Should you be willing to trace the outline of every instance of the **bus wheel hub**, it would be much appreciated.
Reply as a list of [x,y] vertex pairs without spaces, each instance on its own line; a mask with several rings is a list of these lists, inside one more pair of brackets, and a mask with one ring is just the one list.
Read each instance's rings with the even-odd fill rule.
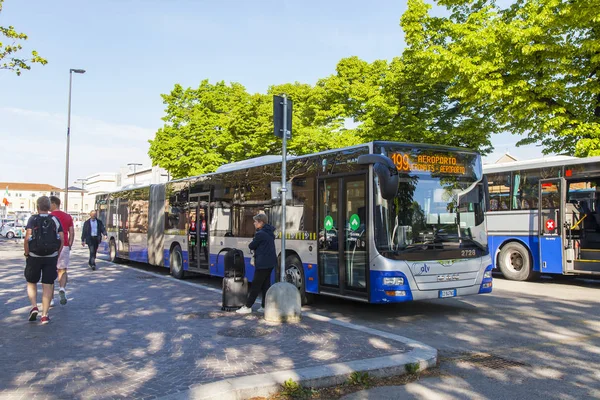
[[286,280],[287,282],[292,284],[295,286],[299,289],[301,288],[302,280],[301,274],[297,267],[295,266],[290,266],[286,271]]

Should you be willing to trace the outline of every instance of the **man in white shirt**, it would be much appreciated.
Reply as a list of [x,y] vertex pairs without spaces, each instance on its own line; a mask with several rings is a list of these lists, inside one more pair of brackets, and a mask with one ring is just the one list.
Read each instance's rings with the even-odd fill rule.
[[82,246],[88,245],[90,255],[88,263],[89,267],[93,270],[97,269],[95,261],[98,247],[102,240],[102,235],[106,236],[106,231],[103,222],[95,217],[97,214],[95,210],[90,211],[90,218],[85,222],[83,226],[81,239],[82,241]]

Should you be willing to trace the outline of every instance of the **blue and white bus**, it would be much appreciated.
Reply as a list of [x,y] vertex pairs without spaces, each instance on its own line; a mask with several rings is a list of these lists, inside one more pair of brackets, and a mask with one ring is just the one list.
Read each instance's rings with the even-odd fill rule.
[[487,219],[490,249],[493,255],[494,266],[509,280],[533,280],[541,274],[584,275],[600,275],[600,177],[600,157],[580,158],[564,156],[555,156],[540,159],[485,165],[484,170],[488,183],[490,203]]
[[[284,253],[277,239],[279,257],[285,257],[286,279],[297,287],[305,304],[314,293],[376,303],[386,303],[459,296],[492,292],[492,265],[487,243],[485,219],[485,189],[480,155],[471,151],[447,147],[388,142],[372,142],[361,145],[290,158],[287,165],[289,181],[286,203],[286,248]],[[128,259],[168,268],[174,277],[181,278],[188,272],[224,276],[223,256],[217,257],[223,248],[238,248],[245,252],[247,276],[251,282],[254,272],[248,247],[254,233],[252,216],[260,212],[266,213],[280,235],[281,200],[279,193],[281,170],[281,156],[267,156],[221,166],[216,172],[155,185],[134,188],[97,196],[100,219],[105,220],[109,239],[102,250],[113,260]]]

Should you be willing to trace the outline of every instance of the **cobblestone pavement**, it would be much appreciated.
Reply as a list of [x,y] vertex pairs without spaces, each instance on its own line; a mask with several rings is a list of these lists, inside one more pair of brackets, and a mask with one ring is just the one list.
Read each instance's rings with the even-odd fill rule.
[[[154,398],[187,390],[190,386],[235,377],[392,355],[411,350],[392,340],[369,336],[355,330],[306,318],[298,325],[269,325],[256,314],[245,316],[220,311],[220,294],[98,260],[98,271],[93,272],[86,267],[86,249],[73,247],[69,272],[68,305],[60,306],[56,297],[56,306],[50,310],[51,323],[47,325],[27,321],[29,304],[26,296],[21,241],[0,240],[0,362],[2,366],[0,377],[0,399],[39,398],[62,399],[97,398]],[[41,287],[37,293],[41,302]]]

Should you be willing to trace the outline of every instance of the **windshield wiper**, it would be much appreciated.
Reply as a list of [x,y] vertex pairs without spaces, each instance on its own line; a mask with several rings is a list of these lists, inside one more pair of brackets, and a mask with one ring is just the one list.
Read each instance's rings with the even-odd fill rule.
[[463,242],[467,242],[468,243],[473,244],[479,248],[484,251],[488,251],[487,245],[484,245],[477,241],[471,238],[467,237],[460,237],[459,240]]
[[420,250],[426,250],[429,245],[430,244],[424,243],[421,243],[417,244],[410,244],[398,249],[395,251],[396,253],[405,252],[410,252]]
[[413,244],[407,245],[403,247],[396,250],[396,253],[405,252],[410,252],[422,250],[443,250],[444,248],[441,241],[431,242]]

